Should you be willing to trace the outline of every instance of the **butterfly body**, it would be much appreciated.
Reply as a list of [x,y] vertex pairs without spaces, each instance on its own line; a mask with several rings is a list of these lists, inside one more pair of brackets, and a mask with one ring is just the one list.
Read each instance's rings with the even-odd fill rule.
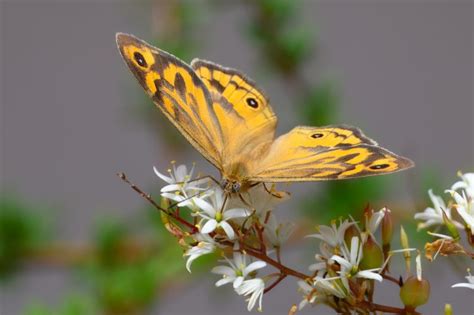
[[265,94],[256,86],[254,82],[236,70],[224,67],[208,61],[196,59],[189,65],[174,56],[147,43],[131,35],[119,33],[117,37],[118,48],[124,60],[141,85],[150,96],[155,104],[200,153],[212,164],[217,167],[223,178],[223,188],[229,193],[245,191],[256,183],[273,182],[314,181],[353,178],[391,173],[413,166],[413,162],[406,158],[397,155],[377,145],[375,141],[365,136],[359,129],[344,125],[317,127],[299,126],[287,133],[275,138],[277,119]]

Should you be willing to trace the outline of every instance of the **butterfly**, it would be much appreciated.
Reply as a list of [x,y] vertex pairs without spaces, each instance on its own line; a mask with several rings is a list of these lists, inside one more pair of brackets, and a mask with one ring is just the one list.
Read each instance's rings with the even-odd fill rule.
[[344,125],[333,125],[321,127],[298,126],[287,133],[275,138],[277,118],[271,107],[268,99],[253,81],[238,71],[205,60],[195,59],[189,65],[171,54],[159,49],[132,35],[117,32],[116,41],[121,55],[131,71],[159,109],[203,156],[219,170],[223,178],[223,187],[226,192],[233,193],[246,191],[252,186],[258,183],[334,180],[386,174],[412,167],[414,163],[409,159],[395,154],[377,145],[375,141],[367,137],[357,128]]

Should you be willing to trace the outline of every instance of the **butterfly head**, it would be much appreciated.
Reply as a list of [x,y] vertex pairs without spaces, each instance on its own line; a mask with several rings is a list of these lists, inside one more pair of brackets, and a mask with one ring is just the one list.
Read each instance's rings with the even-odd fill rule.
[[242,183],[238,181],[225,178],[222,183],[222,187],[225,192],[229,194],[233,194],[241,192],[242,187]]

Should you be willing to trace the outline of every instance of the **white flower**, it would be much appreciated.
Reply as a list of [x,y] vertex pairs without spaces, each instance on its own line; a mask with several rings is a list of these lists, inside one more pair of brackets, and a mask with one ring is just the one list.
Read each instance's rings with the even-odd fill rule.
[[189,256],[186,263],[186,268],[191,274],[191,265],[194,260],[201,256],[214,252],[216,246],[214,241],[209,235],[205,234],[198,234],[194,237],[199,241],[197,245],[190,248],[185,252],[184,256]]
[[268,218],[267,222],[264,226],[264,233],[270,243],[275,247],[279,247],[285,242],[286,242],[292,233],[295,227],[293,223],[278,223],[276,217],[271,213]]
[[[418,224],[418,229],[421,229],[429,227],[433,225],[443,225],[444,223],[443,212],[450,220],[451,218],[451,213],[450,209],[446,207],[445,203],[442,198],[434,194],[431,189],[428,192],[429,195],[434,207],[429,207],[424,210],[424,212],[415,214],[414,218],[418,220],[426,221]],[[462,228],[462,224],[461,226],[457,221],[451,220],[456,226]]]
[[453,287],[463,287],[468,288],[474,290],[474,276],[472,276],[469,269],[468,270],[468,276],[464,277],[469,281],[466,283],[458,283],[451,286]]
[[380,282],[384,279],[382,277],[379,273],[373,272],[381,269],[377,268],[365,270],[359,270],[359,264],[363,256],[363,244],[359,240],[359,238],[354,236],[351,241],[350,253],[346,246],[342,250],[344,257],[333,255],[330,259],[337,262],[341,267],[341,271],[339,271],[340,276],[341,275],[343,282],[347,279],[352,278],[362,278],[376,280]]
[[252,310],[258,299],[259,305],[257,310],[262,312],[262,300],[265,287],[265,284],[263,280],[259,278],[252,279],[243,281],[241,285],[235,288],[236,292],[240,295],[246,296],[250,295],[251,296],[247,299],[248,303],[247,309],[250,311]]
[[314,303],[317,297],[315,289],[305,281],[299,280],[298,282],[299,290],[302,291],[302,292],[304,296],[303,300],[299,303],[298,309],[300,310],[304,308],[307,304],[311,304]]
[[460,176],[462,180],[455,183],[453,185],[450,190],[453,190],[464,189],[468,195],[472,198],[474,198],[474,173],[469,173],[463,174],[459,173],[458,175]]
[[474,235],[474,199],[469,196],[463,191],[461,196],[458,192],[451,190],[447,190],[455,200],[457,202],[454,206],[459,214],[464,220],[466,225],[469,226],[472,235]]
[[[229,239],[234,239],[235,233],[231,225],[227,221],[232,219],[246,217],[250,215],[250,211],[240,208],[226,209],[225,204],[225,195],[223,190],[219,187],[215,187],[212,194],[206,198],[195,198],[194,201],[201,211],[196,214],[203,218],[199,224],[201,233],[207,234],[213,232],[216,228],[221,227],[227,235]],[[209,202],[205,200],[209,198]]]
[[314,285],[317,290],[319,290],[320,293],[328,295],[332,295],[342,299],[347,297],[348,292],[346,288],[337,281],[341,277],[325,278],[317,276],[315,279]]
[[312,237],[317,238],[327,243],[333,247],[344,244],[344,236],[346,229],[355,223],[345,220],[337,227],[336,223],[333,222],[329,228],[329,226],[321,225],[318,228],[320,233],[308,235],[307,237]]
[[308,269],[312,272],[325,273],[327,268],[327,258],[324,256],[316,253],[315,258],[317,262],[313,264],[310,265]]
[[370,218],[366,224],[366,226],[369,232],[373,235],[377,230],[381,222],[384,217],[386,212],[391,211],[386,208],[384,208],[379,211],[374,213],[373,212]]
[[[247,256],[237,251],[235,251],[232,260],[229,260],[226,256],[225,259],[229,266],[225,265],[222,265],[214,267],[211,272],[222,275],[224,277],[215,283],[216,286],[221,286],[232,282],[234,289],[238,288],[244,281],[247,276],[251,273],[266,266],[266,263],[262,261],[255,261],[247,265]],[[236,250],[237,249],[237,245],[233,248]]]
[[178,202],[178,206],[187,206],[192,207],[194,206],[193,199],[199,192],[208,189],[200,186],[204,184],[208,184],[209,180],[205,178],[197,180],[191,180],[194,172],[194,165],[188,173],[187,165],[179,165],[177,168],[173,162],[172,164],[173,169],[168,169],[169,177],[159,172],[156,167],[153,168],[156,175],[168,184],[161,189],[161,196],[168,199]]

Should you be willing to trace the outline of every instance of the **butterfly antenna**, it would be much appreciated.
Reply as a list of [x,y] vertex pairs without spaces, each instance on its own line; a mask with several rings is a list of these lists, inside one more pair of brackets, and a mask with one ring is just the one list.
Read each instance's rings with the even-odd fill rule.
[[180,201],[175,202],[169,205],[168,209],[172,208],[185,201],[191,200],[191,199],[199,196],[204,194],[212,188],[210,187],[204,190],[193,195],[187,197]]
[[192,180],[188,181],[176,182],[176,184],[182,185],[187,183],[191,183],[205,179],[209,179],[215,183],[217,185],[221,187],[222,185],[219,181],[212,176],[208,175],[204,176],[198,177]]

